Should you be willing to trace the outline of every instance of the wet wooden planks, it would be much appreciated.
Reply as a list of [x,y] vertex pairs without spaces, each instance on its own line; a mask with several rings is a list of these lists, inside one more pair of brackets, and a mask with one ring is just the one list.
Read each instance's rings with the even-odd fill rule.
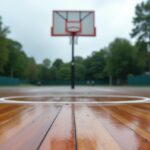
[[[53,122],[59,113],[61,108],[61,106],[49,105],[15,105],[9,106],[11,105],[4,106],[6,105],[2,104],[0,106],[0,110],[5,107],[5,110],[4,108],[2,113],[1,111],[0,118],[1,122],[0,123],[0,149],[9,150],[7,149],[16,150],[20,150],[20,149],[24,150],[29,149],[33,150],[38,148],[40,143],[43,139],[49,127]],[[10,107],[9,111],[5,111],[6,108],[7,110],[7,107]]]
[[76,125],[77,137],[78,149],[83,150],[100,150],[102,149],[109,150],[111,146],[111,149],[119,150],[121,149],[119,145],[116,142],[105,128],[98,120],[96,117],[87,106],[80,106],[82,107],[78,107],[77,106],[75,115],[76,117]]
[[77,139],[78,149],[81,150],[87,150],[94,149],[92,150],[111,149],[109,148],[113,149],[134,150],[132,149],[138,150],[136,149],[149,150],[150,148],[150,123],[149,119],[150,115],[150,110],[140,109],[137,110],[136,106],[142,106],[142,108],[146,108],[144,106],[149,107],[150,109],[150,104],[144,105],[146,104],[136,104],[135,106],[133,105],[105,106],[79,106],[76,109],[76,121]]
[[[126,150],[131,150],[136,149],[134,150],[140,149],[145,150],[149,150],[150,146],[150,133],[147,127],[150,127],[150,123],[148,117],[145,121],[145,118],[144,120],[139,116],[137,114],[143,113],[144,109],[138,111],[136,115],[131,113],[133,111],[134,105],[132,106],[133,108],[129,110],[127,108],[131,105],[125,105],[123,106],[118,106],[100,107],[90,108],[95,115],[99,121],[105,128],[110,134],[116,142],[120,145],[121,149]],[[146,115],[150,116],[150,113]],[[142,104],[137,104],[140,105]]]
[[61,111],[61,112],[55,121],[53,125],[49,131],[45,139],[40,147],[40,150],[75,150],[75,132],[74,127],[73,114],[73,110],[71,105],[65,106],[67,105],[64,105]]
[[14,150],[25,149],[32,150],[36,149],[45,150],[100,150],[107,150],[111,149],[120,150],[138,150],[136,149],[149,150],[150,148],[150,103],[146,104],[137,104],[123,105],[103,106],[77,105],[74,106],[70,105],[49,105],[45,104],[35,105],[18,105],[0,104],[0,150],[6,150],[10,149]]

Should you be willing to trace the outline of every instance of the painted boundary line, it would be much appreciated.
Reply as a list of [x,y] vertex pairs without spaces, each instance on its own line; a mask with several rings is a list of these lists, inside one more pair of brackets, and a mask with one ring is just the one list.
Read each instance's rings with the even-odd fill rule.
[[[78,95],[80,96],[74,95],[67,95],[63,94],[65,95],[57,95],[59,96],[53,95],[49,95],[33,96],[20,96],[4,97],[0,98],[0,103],[15,104],[128,104],[139,103],[143,103],[150,102],[150,98],[146,97],[138,96],[132,96],[116,95],[84,95]],[[99,101],[101,102],[95,101],[85,101],[87,100],[94,97],[96,98],[100,97],[98,98],[127,98],[130,100],[128,100],[120,101]],[[50,98],[56,101],[42,101],[44,102],[38,101],[26,101],[10,100],[13,99],[18,99],[21,98]],[[79,101],[57,101],[61,98],[76,98],[81,100]],[[131,100],[130,99],[130,98],[133,99],[134,97],[134,100]]]

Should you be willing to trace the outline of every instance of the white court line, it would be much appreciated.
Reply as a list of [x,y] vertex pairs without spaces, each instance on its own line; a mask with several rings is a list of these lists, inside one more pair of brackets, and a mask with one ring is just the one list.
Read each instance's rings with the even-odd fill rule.
[[[150,98],[146,97],[136,96],[132,96],[116,95],[87,95],[89,96],[85,95],[78,95],[80,96],[74,95],[58,95],[58,96],[51,94],[52,95],[35,96],[20,96],[4,97],[0,98],[0,102],[2,103],[17,104],[127,104],[138,103],[142,103],[149,102],[150,100]],[[95,101],[89,101],[91,102],[87,101],[88,102],[82,101],[76,101],[72,102],[71,100],[71,102],[67,101],[43,101],[45,102],[37,101],[22,101],[12,100],[10,99],[27,98],[47,98],[45,97],[50,98],[56,99],[59,98],[72,98],[70,97],[78,98],[84,100],[88,99],[89,98],[99,97],[99,98],[101,97],[106,98],[104,97],[108,98],[109,97],[116,98],[114,97],[119,98],[130,98],[128,99],[133,98],[131,99],[135,98],[135,100],[121,101],[99,101],[101,102]],[[141,100],[138,100],[139,99]]]

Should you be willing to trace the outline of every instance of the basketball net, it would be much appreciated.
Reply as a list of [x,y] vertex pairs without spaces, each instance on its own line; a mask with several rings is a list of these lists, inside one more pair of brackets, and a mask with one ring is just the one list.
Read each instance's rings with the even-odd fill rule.
[[[75,37],[74,35],[74,44],[78,44],[78,37],[79,39],[78,33]],[[72,35],[70,35],[69,38],[69,44],[72,45]]]
[[81,22],[79,21],[66,21],[66,31],[70,34],[69,39],[69,43],[72,44],[72,37],[74,37],[74,44],[78,44],[78,40],[79,34],[81,31]]

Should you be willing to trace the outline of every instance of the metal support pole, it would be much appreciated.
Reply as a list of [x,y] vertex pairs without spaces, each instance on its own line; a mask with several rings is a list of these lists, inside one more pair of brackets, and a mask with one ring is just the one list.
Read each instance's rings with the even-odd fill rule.
[[74,53],[74,42],[75,38],[74,40],[75,36],[73,34],[72,37],[72,55],[71,68],[71,88],[74,89],[75,87],[75,66]]

